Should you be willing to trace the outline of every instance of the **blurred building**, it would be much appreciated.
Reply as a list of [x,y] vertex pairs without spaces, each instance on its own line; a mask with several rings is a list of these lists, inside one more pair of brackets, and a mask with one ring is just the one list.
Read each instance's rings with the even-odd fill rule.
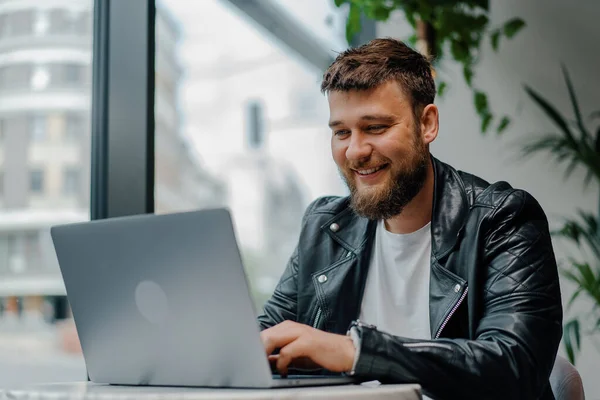
[[[24,307],[39,311],[44,296],[56,296],[60,300],[65,292],[48,231],[50,225],[89,219],[90,188],[90,143],[92,32],[92,0],[56,0],[48,1],[0,0],[0,295],[4,309],[17,312]],[[159,10],[157,14],[156,89],[156,212],[169,212],[224,204],[226,192],[222,184],[203,169],[198,158],[180,132],[180,116],[177,110],[177,89],[181,72],[174,54],[178,39],[176,24],[170,17]]]
[[155,213],[164,213],[202,208],[222,206],[226,205],[226,189],[223,182],[218,180],[201,165],[199,155],[188,138],[182,134],[182,115],[178,90],[182,75],[182,70],[178,62],[176,52],[180,38],[180,34],[177,23],[164,7],[157,7],[156,19],[155,86]]
[[271,294],[278,279],[297,242],[303,213],[307,205],[306,193],[292,165],[280,158],[273,157],[265,147],[266,133],[262,108],[260,102],[250,102],[247,108],[245,138],[245,151],[229,160],[223,172],[229,188],[229,203],[236,227],[239,242],[243,244],[247,272],[254,287],[254,294],[258,304]]

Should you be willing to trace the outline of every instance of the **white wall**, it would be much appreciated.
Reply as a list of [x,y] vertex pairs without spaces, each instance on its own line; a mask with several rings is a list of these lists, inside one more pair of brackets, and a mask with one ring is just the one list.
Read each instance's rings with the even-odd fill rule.
[[[447,61],[440,65],[439,74],[450,86],[444,98],[436,100],[440,110],[440,132],[431,152],[437,157],[460,169],[473,173],[489,181],[506,180],[514,186],[528,190],[542,205],[554,226],[560,223],[560,216],[571,215],[579,208],[592,211],[597,210],[599,196],[597,185],[592,185],[584,192],[582,184],[584,174],[576,173],[567,181],[563,181],[562,170],[543,156],[520,162],[515,152],[516,143],[534,133],[555,131],[542,112],[529,99],[523,90],[523,84],[527,83],[571,117],[567,91],[561,74],[560,63],[564,62],[570,71],[584,115],[600,108],[600,54],[596,40],[600,37],[600,25],[597,21],[600,11],[600,2],[580,0],[569,2],[562,0],[528,1],[513,0],[491,0],[492,24],[498,25],[509,18],[519,16],[526,21],[527,27],[510,41],[501,40],[499,55],[493,52],[486,41],[481,61],[476,71],[475,85],[488,93],[493,111],[507,113],[513,117],[513,125],[500,137],[489,133],[484,137],[479,130],[479,120],[474,110],[471,93],[465,85],[458,64]],[[595,344],[586,339],[583,343],[583,353],[577,361],[588,399],[600,399],[600,353]],[[378,25],[378,36],[391,36],[406,40],[410,30],[400,13],[386,23]],[[555,249],[559,259],[578,253],[555,241]],[[563,303],[574,289],[562,282]],[[573,311],[590,309],[588,303],[580,305]],[[564,355],[562,344],[559,352]]]

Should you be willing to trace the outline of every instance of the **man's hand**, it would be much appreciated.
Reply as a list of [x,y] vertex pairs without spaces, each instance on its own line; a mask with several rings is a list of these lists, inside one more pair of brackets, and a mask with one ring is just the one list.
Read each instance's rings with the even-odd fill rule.
[[[351,370],[354,362],[355,348],[351,338],[347,336],[329,333],[301,324],[291,321],[285,321],[261,332],[261,337],[270,361],[275,362],[277,370],[282,376],[286,376],[288,368],[293,361],[308,360],[332,372],[347,372]],[[280,349],[279,354],[271,355],[276,348]]]

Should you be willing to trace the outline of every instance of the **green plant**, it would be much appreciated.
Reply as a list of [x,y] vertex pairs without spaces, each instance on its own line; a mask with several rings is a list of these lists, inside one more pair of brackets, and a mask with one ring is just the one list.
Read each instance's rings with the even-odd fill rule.
[[[436,63],[444,57],[446,48],[449,48],[452,58],[461,64],[465,81],[472,91],[474,104],[481,121],[481,130],[484,134],[496,119],[496,133],[501,133],[508,127],[510,120],[508,116],[497,118],[492,112],[486,93],[476,87],[473,83],[475,67],[480,57],[481,42],[487,37],[494,51],[498,51],[501,38],[512,39],[526,24],[521,18],[512,18],[500,26],[490,28],[489,11],[489,0],[334,0],[336,6],[349,5],[349,11],[346,26],[346,38],[350,44],[354,37],[361,29],[361,15],[377,21],[386,21],[394,10],[401,10],[414,30],[414,34],[407,40]],[[438,92],[441,97],[449,84],[443,81],[438,84]]]
[[[587,262],[569,258],[565,267],[561,267],[561,274],[569,281],[576,285],[576,289],[566,305],[568,310],[574,301],[583,295],[592,301],[592,308],[586,313],[575,317],[567,321],[564,327],[564,343],[569,361],[575,363],[577,353],[581,348],[581,335],[593,336],[600,332],[600,233],[598,224],[599,216],[580,211],[577,219],[567,219],[563,227],[552,234],[575,243],[579,249],[586,249],[592,254]],[[562,68],[575,118],[573,121],[566,118],[549,102],[529,86],[524,87],[530,97],[544,112],[558,129],[558,133],[551,133],[529,140],[523,148],[522,156],[527,156],[537,153],[550,154],[558,164],[566,163],[565,178],[568,178],[576,167],[582,167],[587,171],[585,181],[587,185],[593,179],[600,184],[600,125],[593,131],[586,127],[573,86],[566,68]],[[589,115],[591,120],[600,116],[600,110]]]

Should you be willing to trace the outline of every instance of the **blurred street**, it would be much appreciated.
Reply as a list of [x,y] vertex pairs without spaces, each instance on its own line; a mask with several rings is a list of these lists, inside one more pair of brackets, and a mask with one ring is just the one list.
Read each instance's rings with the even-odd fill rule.
[[50,325],[36,318],[30,320],[20,321],[9,319],[0,320],[0,388],[6,388],[25,384],[36,383],[70,381],[80,381],[86,379],[85,365],[82,356],[77,353],[69,353],[64,350],[63,340],[60,326]]

